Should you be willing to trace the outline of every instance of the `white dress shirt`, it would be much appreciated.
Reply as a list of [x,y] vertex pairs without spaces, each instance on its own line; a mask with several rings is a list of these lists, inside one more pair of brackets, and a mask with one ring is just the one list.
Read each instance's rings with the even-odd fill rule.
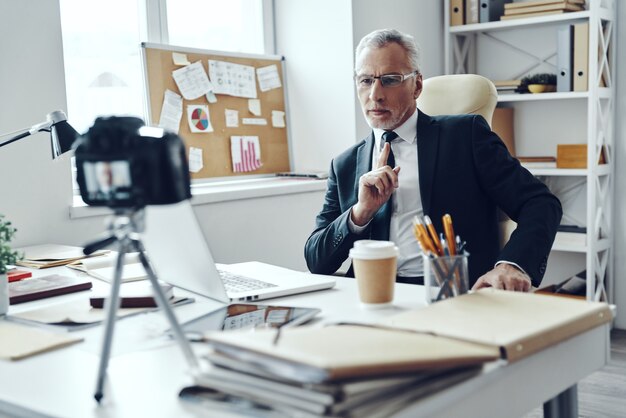
[[[423,216],[423,210],[419,186],[418,158],[417,153],[417,123],[418,113],[416,110],[404,124],[393,130],[399,136],[391,144],[396,166],[402,167],[399,174],[399,186],[393,193],[392,198],[393,208],[391,216],[389,240],[394,242],[399,249],[397,269],[397,275],[405,277],[415,277],[423,275],[422,254],[413,233],[413,216]],[[372,167],[374,167],[381,152],[381,136],[386,131],[379,129],[373,129],[375,141],[374,150],[372,158]],[[363,231],[368,225],[360,227],[354,224],[349,216],[348,218],[349,229],[356,234]]]

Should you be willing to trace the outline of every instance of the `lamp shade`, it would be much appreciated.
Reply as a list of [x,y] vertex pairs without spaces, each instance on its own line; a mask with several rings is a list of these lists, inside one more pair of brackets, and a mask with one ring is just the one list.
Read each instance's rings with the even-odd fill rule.
[[32,126],[30,129],[26,129],[4,142],[0,143],[0,147],[4,146],[30,135],[41,131],[50,132],[52,157],[53,159],[70,150],[75,140],[79,135],[75,129],[67,122],[67,117],[63,111],[60,110],[51,112],[47,116],[46,121]]

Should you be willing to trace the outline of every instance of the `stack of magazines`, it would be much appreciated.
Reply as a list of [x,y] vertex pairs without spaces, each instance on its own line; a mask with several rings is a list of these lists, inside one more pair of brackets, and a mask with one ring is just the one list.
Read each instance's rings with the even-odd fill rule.
[[214,350],[206,356],[211,367],[195,377],[196,386],[182,389],[181,398],[198,402],[212,408],[223,408],[259,416],[315,417],[320,416],[355,417],[385,417],[408,406],[417,399],[466,379],[479,372],[483,363],[499,358],[499,351],[470,343],[418,333],[385,328],[351,325],[336,325],[323,328],[309,327],[291,328],[283,331],[227,332],[209,335],[208,339]]

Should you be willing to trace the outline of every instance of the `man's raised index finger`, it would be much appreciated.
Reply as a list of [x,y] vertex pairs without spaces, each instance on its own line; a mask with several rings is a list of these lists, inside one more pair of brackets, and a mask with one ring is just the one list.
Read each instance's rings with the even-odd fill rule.
[[390,145],[389,143],[385,143],[382,150],[377,162],[377,167],[375,168],[380,168],[385,166],[386,164],[387,166],[387,161],[389,156],[390,150]]

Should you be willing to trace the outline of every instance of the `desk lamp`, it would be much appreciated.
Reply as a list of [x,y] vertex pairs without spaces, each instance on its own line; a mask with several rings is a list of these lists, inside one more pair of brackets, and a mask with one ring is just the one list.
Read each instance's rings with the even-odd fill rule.
[[0,137],[21,132],[4,142],[0,143],[0,147],[4,146],[23,138],[42,131],[51,133],[51,140],[52,158],[55,159],[65,152],[69,151],[78,135],[77,131],[67,122],[66,114],[60,110],[51,112],[47,116],[46,121],[33,125],[30,129],[25,128],[11,133],[0,135]]

